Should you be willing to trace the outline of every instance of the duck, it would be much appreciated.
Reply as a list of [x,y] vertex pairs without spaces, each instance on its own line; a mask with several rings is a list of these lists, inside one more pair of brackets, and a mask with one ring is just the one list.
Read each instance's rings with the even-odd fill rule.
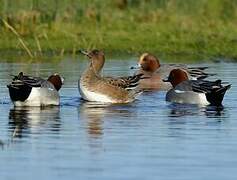
[[[140,73],[144,74],[145,79],[144,77],[140,82],[140,88],[144,90],[158,90],[165,91],[171,89],[172,87],[170,83],[163,82],[162,79],[166,78],[169,74],[171,70],[177,68],[181,68],[187,72],[189,78],[192,79],[204,79],[208,77],[209,76],[213,76],[214,74],[207,73],[203,72],[209,67],[188,67],[187,65],[183,64],[160,64],[160,62],[158,58],[154,55],[149,53],[144,53],[140,56],[139,60],[138,65],[139,70],[134,73],[136,74],[140,74]],[[138,68],[133,66],[131,69],[136,69]]]
[[194,104],[204,106],[208,105],[213,106],[222,106],[222,102],[225,94],[228,89],[230,89],[231,86],[232,85],[226,82],[224,84],[220,79],[213,81],[205,80],[201,79],[195,80],[190,80],[189,81],[187,72],[186,72],[182,69],[176,68],[178,69],[173,69],[170,73],[168,77],[169,78],[162,81],[171,83],[172,87],[166,94],[166,101],[171,102],[183,104]]
[[87,56],[90,61],[89,65],[85,71],[82,74],[78,82],[79,93],[81,94],[81,98],[87,101],[106,103],[129,103],[133,101],[143,92],[137,88],[139,84],[140,79],[142,78],[143,74],[139,74],[125,77],[104,77],[101,75],[101,71],[104,65],[105,61],[105,57],[104,52],[100,50],[95,49],[88,52],[89,51],[79,50],[82,54]]
[[18,75],[14,75],[11,83],[7,86],[9,90],[9,92],[10,98],[14,105],[15,106],[45,106],[54,105],[58,106],[60,104],[60,100],[59,91],[63,85],[64,79],[63,77],[56,73],[49,76],[47,80],[44,79],[40,77],[36,77],[25,75],[21,71]]

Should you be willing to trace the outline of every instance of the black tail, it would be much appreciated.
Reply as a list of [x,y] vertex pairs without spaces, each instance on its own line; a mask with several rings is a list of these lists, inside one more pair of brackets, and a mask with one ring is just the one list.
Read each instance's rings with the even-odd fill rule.
[[221,106],[222,104],[223,99],[226,92],[231,86],[231,84],[228,85],[212,89],[212,91],[208,93],[206,93],[206,97],[207,99],[210,103],[210,105],[215,106]]
[[7,85],[7,86],[9,90],[9,94],[12,101],[25,101],[29,96],[31,92],[31,90],[32,88],[26,85],[16,86],[15,86],[11,84]]
[[7,85],[7,86],[9,90],[9,94],[12,101],[24,101],[29,97],[32,87],[31,87],[24,83],[23,79],[24,77],[22,72],[20,72],[18,76],[14,76],[12,81],[11,84]]

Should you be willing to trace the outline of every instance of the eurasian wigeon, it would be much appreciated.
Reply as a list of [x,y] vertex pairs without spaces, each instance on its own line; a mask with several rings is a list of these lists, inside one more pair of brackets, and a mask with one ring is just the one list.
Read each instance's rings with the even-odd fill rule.
[[78,84],[81,97],[85,100],[89,101],[93,101],[107,103],[128,103],[134,101],[137,96],[142,92],[136,88],[137,87],[142,76],[142,74],[132,76],[115,78],[109,77],[101,77],[101,71],[104,65],[105,59],[104,52],[97,50],[93,50],[89,52],[83,51],[80,52],[85,55],[89,58],[90,62],[89,67],[85,70],[80,79]]
[[221,80],[212,81],[202,80],[189,80],[188,77],[187,73],[181,69],[173,69],[170,73],[168,77],[169,78],[163,81],[167,82],[171,82],[173,88],[168,91],[166,95],[166,101],[178,103],[188,104],[209,105],[216,106],[220,106],[224,97],[225,93],[231,86],[231,85],[227,83],[228,84],[224,86]]
[[12,84],[7,85],[7,86],[9,90],[10,97],[12,101],[15,106],[40,106],[55,105],[59,105],[60,101],[59,93],[58,92],[60,89],[62,85],[64,80],[60,75],[56,74],[51,75],[47,80],[41,79],[43,78],[37,77],[27,76],[20,72],[19,75],[15,76],[14,77],[11,83]]
[[[145,78],[140,81],[140,88],[143,89],[150,89],[167,90],[171,88],[171,87],[170,83],[163,82],[162,79],[166,78],[169,74],[171,70],[177,68],[181,68],[186,71],[189,77],[189,78],[194,79],[202,78],[203,79],[207,77],[212,74],[205,73],[204,70],[208,68],[206,67],[188,67],[187,65],[181,64],[160,64],[159,59],[155,56],[151,54],[147,53],[145,53],[141,55],[141,56],[138,63],[139,70],[135,73],[141,74],[140,73],[144,74]],[[133,67],[131,68],[136,68],[134,67]]]

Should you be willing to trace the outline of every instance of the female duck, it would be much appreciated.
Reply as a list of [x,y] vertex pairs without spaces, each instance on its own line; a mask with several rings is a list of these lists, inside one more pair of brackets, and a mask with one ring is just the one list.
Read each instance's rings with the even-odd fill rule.
[[82,75],[79,81],[79,91],[83,99],[89,101],[94,101],[108,103],[128,103],[134,101],[136,97],[141,93],[137,88],[139,81],[141,78],[142,74],[126,77],[115,78],[109,77],[102,77],[100,74],[102,69],[104,65],[105,60],[104,53],[98,50],[93,50],[90,52],[81,51],[82,55],[83,54],[89,57],[90,63],[89,67],[85,71]]

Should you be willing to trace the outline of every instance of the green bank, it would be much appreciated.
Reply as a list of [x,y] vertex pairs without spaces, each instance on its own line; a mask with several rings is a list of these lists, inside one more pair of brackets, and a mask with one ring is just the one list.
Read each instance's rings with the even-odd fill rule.
[[33,57],[44,56],[49,54],[54,55],[77,54],[77,50],[82,48],[87,49],[97,48],[102,49],[109,53],[131,53],[137,55],[145,51],[157,54],[163,56],[174,55],[179,56],[191,56],[205,59],[222,58],[237,60],[237,1],[233,0],[189,0],[185,1],[181,0],[85,0],[0,0],[0,12],[1,16],[0,31],[1,35],[0,42],[0,53],[16,52],[29,55]]

